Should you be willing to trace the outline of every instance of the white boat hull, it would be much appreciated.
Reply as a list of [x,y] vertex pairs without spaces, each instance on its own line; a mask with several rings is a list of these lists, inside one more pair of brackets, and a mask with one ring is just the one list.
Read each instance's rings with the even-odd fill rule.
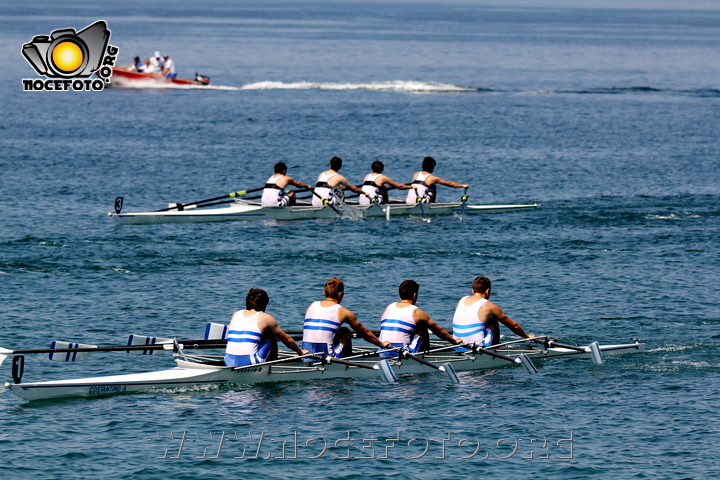
[[[324,207],[305,205],[282,207],[264,207],[254,202],[243,202],[220,208],[196,208],[177,211],[125,213],[108,213],[117,224],[140,225],[170,223],[195,223],[248,220],[278,220],[283,221],[307,219],[324,219],[339,218],[340,214],[328,206]],[[399,204],[362,206],[354,205],[349,207],[363,217],[384,217],[388,219],[397,215],[436,216],[462,212],[466,214],[479,213],[500,213],[539,208],[537,204],[517,205],[466,205],[463,211],[461,202],[448,202],[419,205]],[[337,205],[338,210],[342,213],[344,208]]]
[[[177,359],[178,367],[151,372],[74,379],[13,384],[6,382],[5,386],[18,396],[26,400],[42,400],[66,397],[89,397],[167,389],[189,388],[207,384],[236,384],[241,385],[285,381],[305,381],[338,378],[379,378],[379,371],[333,363],[328,365],[317,363],[283,363],[239,368],[235,368],[199,363]],[[488,355],[453,352],[426,354],[425,360],[438,364],[450,363],[458,371],[493,369],[517,365]],[[563,348],[545,348],[538,346],[505,348],[498,351],[512,358],[525,353],[534,361],[552,357],[567,357],[590,358],[590,354]],[[436,370],[412,360],[389,359],[395,375],[430,373]],[[605,345],[600,347],[604,356],[645,352],[645,343],[636,343],[621,345]],[[378,361],[377,357],[354,360],[372,366]]]

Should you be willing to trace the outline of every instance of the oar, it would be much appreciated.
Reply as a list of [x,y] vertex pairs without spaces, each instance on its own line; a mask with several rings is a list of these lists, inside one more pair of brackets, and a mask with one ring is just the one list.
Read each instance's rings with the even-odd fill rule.
[[[500,359],[513,363],[522,365],[526,372],[530,374],[534,374],[538,372],[537,368],[526,354],[521,354],[517,357],[514,358],[500,354],[484,348],[474,345],[473,345],[472,350],[476,353],[480,353],[484,354]],[[473,344],[464,344],[467,345],[471,345]]]
[[184,210],[188,206],[201,204],[223,199],[230,197],[238,197],[246,194],[255,192],[263,190],[265,188],[264,186],[259,188],[247,190],[243,190],[229,193],[229,194],[221,196],[194,202],[189,202],[185,204],[177,204],[173,207],[169,207],[164,209],[158,210],[155,212],[162,212],[176,209],[180,211]]
[[449,350],[449,349],[462,348],[468,348],[475,353],[484,354],[500,359],[513,363],[522,365],[526,372],[533,374],[537,373],[537,369],[530,359],[526,354],[521,354],[515,358],[500,354],[489,349],[490,347],[486,348],[480,347],[473,343],[464,343],[466,344],[449,345],[451,346],[442,347],[428,351],[426,354]]
[[460,219],[462,220],[464,212],[465,206],[469,197],[467,195],[467,186],[466,188],[465,186],[463,195],[461,198],[461,202],[462,202],[461,206],[460,215]]
[[387,383],[394,383],[398,380],[387,359],[382,360],[373,365],[369,365],[357,362],[348,361],[340,358],[336,358],[329,355],[321,356],[316,354],[314,358],[315,358],[324,363],[336,363],[348,366],[374,370],[378,370],[383,381]]
[[460,381],[455,371],[453,366],[449,363],[445,363],[444,365],[437,365],[426,360],[413,354],[407,349],[395,349],[402,358],[408,358],[427,366],[445,373],[452,384],[459,384]]
[[422,219],[425,220],[427,219],[424,208],[423,203],[423,198],[419,196],[417,189],[418,188],[414,188],[416,195],[416,203],[420,205]]
[[333,210],[340,216],[342,217],[343,216],[341,212],[332,204],[330,202],[328,199],[324,198],[317,193],[313,188],[312,191],[313,195],[317,197],[322,201],[323,205],[324,206],[328,206]]
[[393,383],[397,380],[395,375],[387,360],[382,360],[373,365],[368,365],[363,363],[355,362],[333,357],[329,355],[323,355],[315,353],[309,353],[307,354],[294,356],[286,358],[244,366],[233,367],[233,370],[240,370],[265,366],[269,366],[284,363],[300,360],[306,358],[311,358],[324,363],[336,363],[354,367],[374,370],[378,370],[382,379],[387,383]]
[[[66,353],[74,355],[67,355],[62,361],[68,361],[72,362],[86,359],[91,353],[102,352],[144,350],[174,350],[174,342],[166,343],[160,343],[152,345],[133,345],[111,346],[103,346],[76,344],[55,341],[52,345],[68,345],[65,347],[38,349],[12,350],[0,347],[0,365],[8,355],[17,354],[49,354]],[[227,342],[220,340],[190,340],[176,342],[184,349],[202,349],[225,348]],[[88,355],[75,355],[78,353],[85,353]]]
[[553,340],[546,340],[541,343],[550,347],[555,347],[564,348],[576,351],[590,354],[590,357],[593,363],[597,365],[600,365],[604,363],[603,355],[598,342],[593,342],[586,347],[568,345],[559,343]]

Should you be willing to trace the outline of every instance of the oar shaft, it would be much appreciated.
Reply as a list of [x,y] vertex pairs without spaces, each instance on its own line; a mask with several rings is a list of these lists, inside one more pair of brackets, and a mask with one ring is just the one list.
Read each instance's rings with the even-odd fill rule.
[[401,352],[401,355],[405,357],[409,358],[417,362],[432,368],[439,370],[441,370],[440,366],[439,366],[428,361],[422,358],[405,351],[406,352]]
[[312,189],[312,194],[317,197],[321,200],[324,206],[328,206],[340,216],[342,216],[342,213],[331,203],[330,203],[328,199],[326,199],[320,195],[314,190],[316,189]]
[[514,358],[504,355],[479,347],[475,346],[474,350],[478,353],[486,354],[490,356],[508,361],[516,364],[516,360]]
[[198,201],[185,203],[186,204],[178,204],[174,207],[170,207],[163,209],[156,211],[160,212],[167,211],[177,209],[184,209],[186,206],[203,204],[205,203],[212,202],[230,197],[235,197],[263,190],[264,186],[258,188],[247,190],[236,191],[226,195],[220,196]]
[[[173,344],[164,344],[142,345],[109,346],[101,347],[58,348],[14,350],[3,353],[12,354],[35,354],[56,353],[79,352],[106,352],[136,350],[164,350],[166,346]],[[226,340],[194,340],[196,341],[177,342],[184,349],[201,349],[226,348]]]
[[587,347],[581,347],[558,343],[552,340],[551,340],[546,343],[551,347],[555,347],[564,348],[581,352],[586,352],[588,351]]

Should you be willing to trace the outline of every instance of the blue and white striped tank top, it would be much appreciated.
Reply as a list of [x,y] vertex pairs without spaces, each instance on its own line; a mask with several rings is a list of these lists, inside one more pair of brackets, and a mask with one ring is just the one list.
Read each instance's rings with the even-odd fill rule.
[[478,345],[489,346],[492,344],[492,332],[486,328],[485,323],[481,323],[478,317],[479,309],[489,300],[482,298],[469,306],[465,306],[465,300],[470,297],[465,296],[459,301],[453,319],[453,334],[455,338],[458,338],[468,343],[474,343]]
[[416,325],[413,318],[413,312],[419,307],[412,305],[400,308],[396,303],[392,303],[387,307],[380,324],[380,341],[388,341],[393,344],[402,344],[403,347],[410,344],[415,333]]
[[337,313],[341,306],[340,304],[335,304],[328,307],[322,307],[320,300],[310,305],[306,315],[303,328],[303,342],[316,343],[323,343],[328,345],[328,350],[332,350],[334,338],[342,322],[338,318]]
[[260,312],[256,312],[255,314],[248,317],[243,316],[246,310],[241,310],[234,313],[229,326],[227,341],[226,353],[233,355],[253,355],[257,353],[262,336],[257,324],[258,319]]

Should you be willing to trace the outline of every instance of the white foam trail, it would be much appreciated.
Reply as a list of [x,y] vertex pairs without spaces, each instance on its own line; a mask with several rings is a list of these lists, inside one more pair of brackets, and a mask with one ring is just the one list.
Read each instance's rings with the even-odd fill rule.
[[366,90],[383,91],[406,92],[449,92],[453,93],[458,92],[478,91],[478,88],[431,82],[403,81],[391,81],[362,83],[340,82],[299,82],[289,83],[269,81],[264,81],[245,85],[240,89],[247,90],[270,90],[275,89],[298,90],[318,89],[321,90]]
[[171,83],[162,83],[152,80],[145,81],[141,80],[124,81],[122,80],[113,80],[113,84],[111,88],[134,89],[188,89],[211,90],[240,90],[239,87],[216,85],[186,85]]

